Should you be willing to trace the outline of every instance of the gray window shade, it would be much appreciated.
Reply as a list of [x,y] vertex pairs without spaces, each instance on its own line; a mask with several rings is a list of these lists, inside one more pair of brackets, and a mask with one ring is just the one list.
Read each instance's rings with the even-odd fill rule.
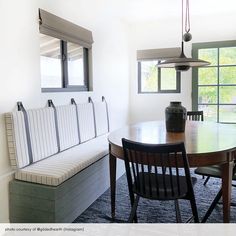
[[181,52],[181,48],[163,48],[161,49],[155,49],[141,50],[137,50],[137,59],[138,61],[149,60],[165,59],[170,58],[174,58],[179,57]]
[[70,22],[50,13],[45,11],[41,9],[39,9],[39,25],[40,33],[46,34],[63,40],[78,44],[86,48],[91,48],[92,46],[93,41],[92,32],[88,30]]

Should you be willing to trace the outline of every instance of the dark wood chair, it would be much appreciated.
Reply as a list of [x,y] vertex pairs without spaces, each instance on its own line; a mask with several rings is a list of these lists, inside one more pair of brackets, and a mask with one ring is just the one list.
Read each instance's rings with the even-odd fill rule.
[[185,149],[184,143],[168,144],[159,145],[138,143],[124,139],[122,139],[126,172],[130,198],[132,210],[131,211],[128,222],[137,222],[137,217],[136,212],[139,200],[140,197],[155,200],[172,200],[175,202],[176,216],[177,222],[181,222],[181,216],[178,201],[178,199],[185,199],[190,201],[194,222],[199,222],[198,215],[193,187],[193,183],[196,183],[196,178],[191,178],[188,161]]
[[[197,121],[204,121],[203,111],[187,111],[187,118],[188,120]],[[210,176],[208,176],[204,182],[204,185],[206,185],[210,178]],[[205,176],[203,174],[203,180]]]
[[188,120],[199,121],[204,121],[203,112],[204,111],[187,111],[187,118]]
[[[218,165],[213,165],[215,166],[200,167],[195,170],[196,175],[197,174],[204,175],[210,177],[221,178],[221,167]],[[222,188],[221,188],[215,197],[210,206],[208,210],[202,220],[202,223],[205,223],[211,214],[215,207],[219,202],[219,201],[222,196]],[[234,166],[232,180],[236,180],[236,166]],[[231,206],[236,206],[236,204],[235,203],[231,203]],[[236,185],[232,184],[233,187],[236,187]]]

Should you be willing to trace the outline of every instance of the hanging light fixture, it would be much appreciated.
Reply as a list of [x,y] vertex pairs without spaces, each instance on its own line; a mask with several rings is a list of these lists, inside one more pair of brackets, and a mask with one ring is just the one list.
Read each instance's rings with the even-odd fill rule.
[[174,68],[178,71],[186,71],[191,67],[197,67],[209,65],[210,63],[206,61],[198,59],[188,58],[185,56],[184,51],[184,42],[187,42],[191,40],[192,39],[192,35],[190,33],[190,26],[189,7],[189,0],[186,0],[186,5],[185,24],[185,34],[183,34],[183,21],[184,15],[183,11],[184,7],[183,0],[182,1],[182,32],[181,39],[182,37],[181,48],[181,53],[179,57],[177,58],[168,59],[163,61],[160,61],[157,65],[158,67],[165,68]]

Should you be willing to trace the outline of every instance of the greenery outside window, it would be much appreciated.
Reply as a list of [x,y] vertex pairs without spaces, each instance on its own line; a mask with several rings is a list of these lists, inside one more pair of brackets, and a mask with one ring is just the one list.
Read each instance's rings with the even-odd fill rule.
[[138,64],[138,93],[180,93],[180,72],[176,72],[174,68],[158,68],[157,66],[158,60],[145,60],[143,61],[139,61]]
[[192,102],[193,110],[204,110],[204,119],[210,121],[214,121],[224,123],[236,123],[236,41],[225,41],[223,42],[219,42],[201,43],[193,44],[193,57],[205,60],[211,63],[209,66],[197,68],[193,68],[192,85]]

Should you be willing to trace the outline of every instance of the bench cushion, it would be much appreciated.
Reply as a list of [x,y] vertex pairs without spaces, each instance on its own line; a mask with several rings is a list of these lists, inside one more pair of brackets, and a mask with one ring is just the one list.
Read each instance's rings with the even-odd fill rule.
[[[52,155],[58,152],[54,114],[53,108],[43,108],[37,109],[27,110],[28,125],[30,138],[30,144],[32,151],[32,161],[36,162]],[[24,115],[22,111],[17,111],[6,114],[6,124],[8,144],[11,166],[15,169],[24,167],[30,164],[29,147],[29,143],[27,142],[26,125],[26,121]]]
[[17,112],[8,113],[5,115],[6,129],[7,138],[8,144],[10,163],[13,169],[15,169],[23,167],[28,165],[29,163],[29,158],[27,141],[25,129],[25,124],[23,112],[19,111],[21,112],[15,111]]
[[41,161],[33,164],[24,168],[18,170],[15,175],[15,178],[19,180],[47,185],[56,186],[60,184],[82,170],[101,158],[108,154],[108,147],[107,134],[98,137],[89,141],[64,151]]
[[108,117],[106,103],[107,102],[103,101],[101,102],[95,102],[94,104],[95,116],[96,126],[97,136],[102,135],[108,132]]
[[88,103],[84,104],[78,104],[77,106],[78,116],[80,135],[80,139],[81,143],[82,143],[91,139],[95,137],[95,129],[94,116],[93,107],[92,103]]
[[56,128],[55,123],[54,112],[53,108],[49,107],[46,108],[27,110],[28,119],[31,144],[32,148],[33,162],[36,162],[52,155],[58,152],[58,147],[56,133]]
[[79,140],[78,125],[76,113],[76,107],[73,105],[66,105],[64,106],[57,106],[56,108],[58,124],[58,129],[60,144],[60,150],[62,151],[78,144],[79,144]]

